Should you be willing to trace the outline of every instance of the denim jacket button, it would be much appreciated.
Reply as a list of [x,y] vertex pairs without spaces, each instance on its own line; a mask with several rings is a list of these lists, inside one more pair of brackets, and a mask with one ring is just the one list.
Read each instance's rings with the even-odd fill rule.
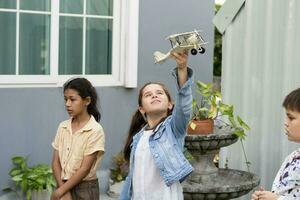
[[158,156],[158,154],[155,154],[156,159]]

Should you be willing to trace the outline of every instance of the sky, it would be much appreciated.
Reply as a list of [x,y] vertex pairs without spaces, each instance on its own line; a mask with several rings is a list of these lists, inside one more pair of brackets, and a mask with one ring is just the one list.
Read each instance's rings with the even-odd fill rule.
[[218,4],[222,4],[227,0],[215,0],[215,3]]

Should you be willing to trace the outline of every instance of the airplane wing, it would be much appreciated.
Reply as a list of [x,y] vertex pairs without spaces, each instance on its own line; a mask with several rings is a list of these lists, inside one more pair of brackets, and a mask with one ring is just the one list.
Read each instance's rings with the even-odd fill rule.
[[[166,39],[169,39],[174,38],[180,36],[189,35],[195,33],[195,31],[191,31],[189,32],[185,32],[181,33],[173,34],[167,37]],[[196,32],[198,32],[197,30]]]
[[166,37],[166,41],[168,39],[172,39],[178,36],[179,35],[181,34],[171,34],[173,35],[168,35],[170,36]]
[[207,42],[201,42],[200,44],[201,46],[209,43]]

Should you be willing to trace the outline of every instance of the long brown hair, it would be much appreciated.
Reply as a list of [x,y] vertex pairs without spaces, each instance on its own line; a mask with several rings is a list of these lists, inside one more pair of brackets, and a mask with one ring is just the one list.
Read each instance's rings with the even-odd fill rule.
[[[124,148],[124,156],[127,161],[129,161],[130,157],[131,148],[130,146],[133,141],[133,138],[136,133],[147,124],[147,122],[144,117],[140,112],[137,108],[131,120],[130,128],[129,129],[127,139]],[[157,82],[148,82],[139,90],[138,103],[139,106],[142,106],[142,103],[143,91],[145,87],[152,84],[156,84],[161,86],[168,98],[169,102],[172,102],[172,99],[170,93],[164,84]],[[168,110],[167,116],[171,115],[172,111],[172,109],[170,110]],[[160,122],[164,120],[166,118],[163,118]]]

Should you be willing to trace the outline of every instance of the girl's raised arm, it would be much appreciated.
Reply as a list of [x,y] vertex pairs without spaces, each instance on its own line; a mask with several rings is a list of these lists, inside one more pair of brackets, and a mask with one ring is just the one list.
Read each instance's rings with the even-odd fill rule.
[[176,52],[172,53],[172,55],[177,64],[177,67],[173,73],[173,74],[177,79],[177,91],[175,99],[175,106],[172,113],[173,118],[172,121],[172,128],[174,131],[174,135],[179,138],[183,138],[185,135],[186,131],[186,127],[190,118],[191,113],[192,109],[192,94],[191,87],[193,80],[192,81],[193,71],[189,68],[187,66],[188,56],[187,52],[183,53],[177,53]]

